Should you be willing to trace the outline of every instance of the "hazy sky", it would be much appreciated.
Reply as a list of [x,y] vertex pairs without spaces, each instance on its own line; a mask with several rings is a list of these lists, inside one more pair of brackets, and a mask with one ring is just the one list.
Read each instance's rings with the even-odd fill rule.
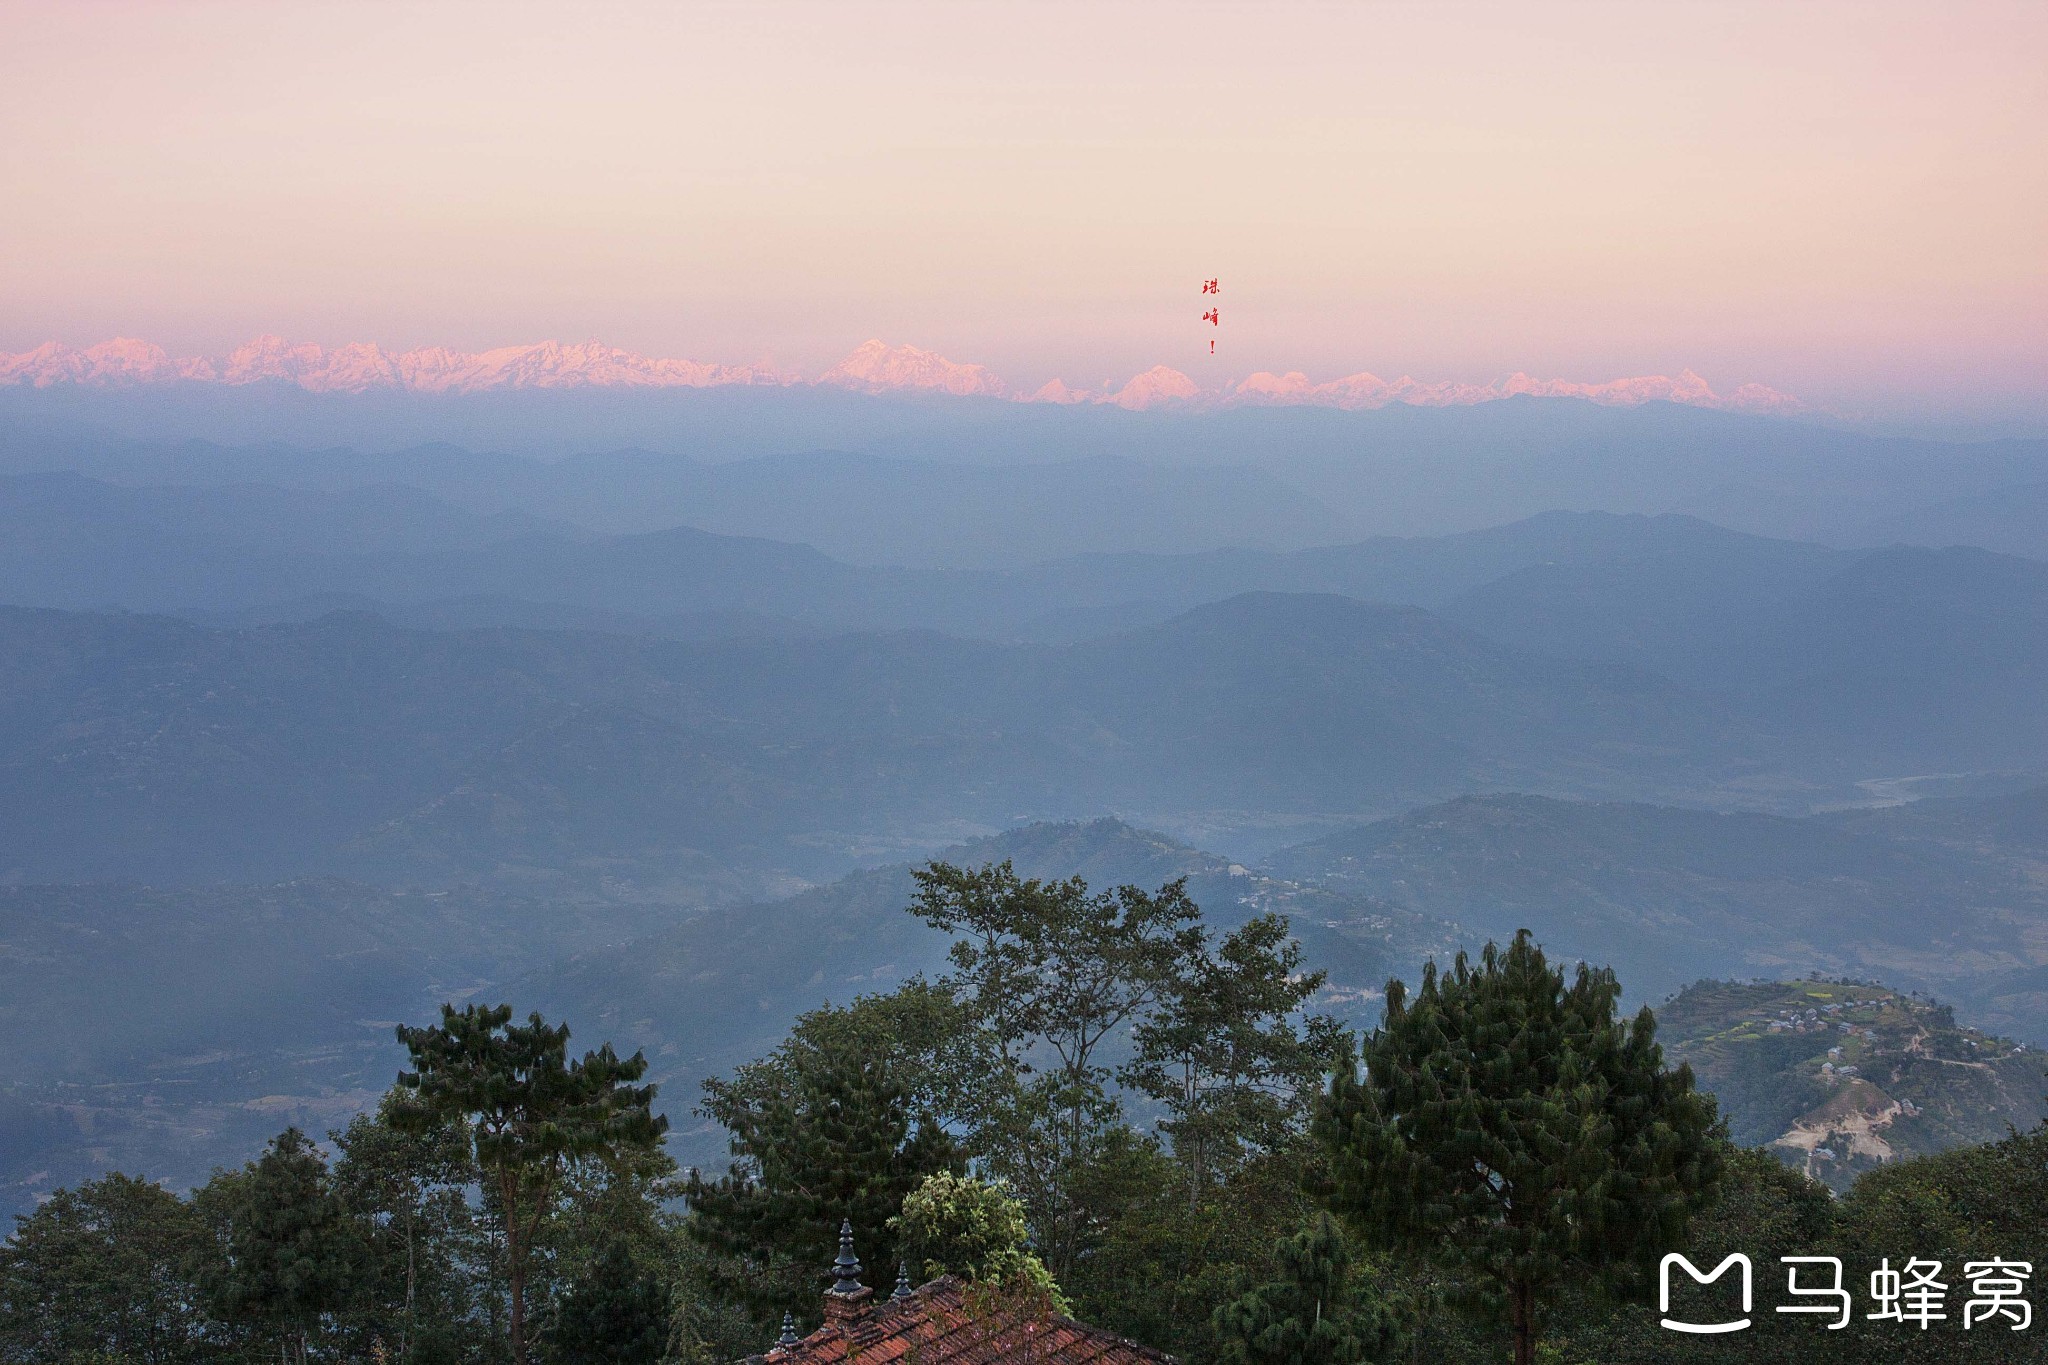
[[[93,3],[0,3],[0,349],[137,334],[183,352],[217,352],[261,330],[309,340],[465,347],[587,336],[650,353],[817,369],[872,334],[987,363],[1015,381],[1095,382],[1163,361],[1205,378],[1264,369],[1485,380],[1515,370],[1582,380],[1694,368],[1723,389],[1753,379],[1857,413],[2048,408],[2048,3],[1367,3],[809,4]],[[1222,279],[1218,357],[1207,357],[1199,280]]]

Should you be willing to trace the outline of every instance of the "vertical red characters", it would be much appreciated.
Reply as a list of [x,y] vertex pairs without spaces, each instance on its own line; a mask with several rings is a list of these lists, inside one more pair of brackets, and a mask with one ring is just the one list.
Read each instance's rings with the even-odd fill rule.
[[[1220,295],[1220,285],[1217,279],[1212,278],[1204,281],[1201,290],[1203,295]],[[1220,326],[1220,308],[1211,308],[1202,315],[1202,320],[1209,322],[1213,326]],[[1210,343],[1211,355],[1215,353],[1215,342],[1213,338]]]

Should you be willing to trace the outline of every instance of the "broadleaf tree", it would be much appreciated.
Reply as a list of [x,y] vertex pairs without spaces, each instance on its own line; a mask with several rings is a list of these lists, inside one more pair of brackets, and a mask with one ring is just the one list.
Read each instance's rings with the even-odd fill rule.
[[1092,893],[1080,877],[1051,882],[1019,877],[1008,860],[971,870],[936,861],[915,873],[918,891],[911,911],[935,928],[955,935],[947,985],[1002,1061],[976,1143],[983,1161],[1026,1201],[1048,1269],[1059,1276],[1079,1257],[1093,1215],[1074,1200],[1075,1177],[1122,1126],[1122,1109],[1110,1086],[1115,1070],[1105,1061],[1105,1045],[1133,1024],[1169,989],[1183,963],[1202,946],[1199,915],[1182,878],[1151,892],[1129,885]]
[[1135,1056],[1120,1072],[1124,1083],[1160,1103],[1168,1116],[1160,1123],[1186,1176],[1191,1208],[1214,1179],[1225,1176],[1247,1155],[1274,1151],[1294,1137],[1341,1045],[1336,1023],[1326,1018],[1309,1018],[1299,1028],[1295,1019],[1326,979],[1323,971],[1302,972],[1300,946],[1289,937],[1286,919],[1269,913],[1250,920],[1210,949],[1206,935],[1163,988],[1156,1009],[1134,1029]]
[[895,1235],[889,1225],[907,1198],[932,1173],[959,1170],[964,1163],[947,1133],[914,1113],[912,1096],[885,1051],[869,1052],[856,1037],[827,1029],[817,1045],[785,1050],[776,1067],[748,1075],[746,1085],[712,1083],[702,1110],[729,1129],[732,1168],[714,1181],[693,1174],[685,1190],[691,1213],[686,1230],[708,1252],[707,1273],[762,1324],[791,1311],[806,1320],[816,1311],[816,1279],[833,1258],[841,1220],[849,1220],[871,1284],[885,1291],[893,1280]]
[[20,1215],[10,1237],[0,1242],[0,1363],[20,1365],[91,1358],[95,1353],[137,1365],[195,1365],[220,1354],[196,1280],[213,1265],[214,1252],[204,1224],[189,1204],[152,1182],[117,1172],[71,1189],[60,1189],[31,1213]]

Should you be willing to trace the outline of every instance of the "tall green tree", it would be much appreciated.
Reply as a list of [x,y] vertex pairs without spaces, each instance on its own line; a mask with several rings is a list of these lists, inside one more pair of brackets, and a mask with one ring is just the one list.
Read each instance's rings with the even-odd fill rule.
[[1389,982],[1384,1021],[1362,1046],[1362,1069],[1339,1067],[1317,1124],[1331,1161],[1331,1206],[1390,1255],[1424,1257],[1447,1269],[1505,1316],[1517,1365],[1533,1363],[1547,1293],[1567,1279],[1622,1280],[1683,1240],[1689,1216],[1710,1198],[1720,1175],[1721,1149],[1712,1099],[1695,1091],[1689,1067],[1666,1068],[1648,1009],[1628,1023],[1615,1018],[1619,987],[1611,971],[1581,967],[1569,987],[1524,930],[1504,953],[1489,943],[1476,967],[1461,952],[1448,974],[1429,964],[1412,1001],[1400,980]]
[[1357,1365],[1382,1358],[1399,1338],[1401,1314],[1355,1255],[1339,1225],[1328,1214],[1319,1212],[1308,1225],[1278,1247],[1279,1277],[1217,1308],[1213,1317],[1223,1345],[1222,1359],[1235,1365]]
[[72,1189],[61,1189],[33,1212],[20,1217],[12,1237],[0,1245],[0,1361],[10,1365],[39,1365],[100,1355],[139,1365],[179,1365],[214,1358],[216,1351],[196,1279],[214,1253],[204,1225],[188,1204],[146,1180],[115,1173]]
[[220,1228],[221,1255],[202,1283],[219,1317],[254,1327],[277,1344],[287,1359],[304,1362],[325,1321],[345,1307],[355,1285],[361,1248],[355,1224],[334,1190],[325,1158],[303,1132],[293,1127],[273,1139],[260,1158],[237,1173],[217,1176],[197,1199],[202,1210],[210,1212]]
[[977,1137],[983,1160],[1025,1199],[1048,1267],[1060,1276],[1080,1255],[1095,1213],[1075,1199],[1078,1177],[1122,1127],[1122,1109],[1109,1084],[1113,1074],[1104,1046],[1128,1028],[1169,989],[1184,961],[1200,951],[1199,910],[1186,894],[1184,878],[1150,893],[1132,885],[1092,894],[1081,877],[1051,882],[1021,878],[1007,861],[968,870],[937,861],[916,872],[918,893],[911,910],[931,926],[957,936],[949,952],[954,969],[945,982],[995,1049],[1002,1065]]
[[1135,1029],[1136,1056],[1120,1073],[1125,1083],[1160,1103],[1168,1116],[1160,1123],[1185,1174],[1191,1208],[1205,1189],[1252,1153],[1277,1151],[1297,1135],[1326,1073],[1343,1048],[1336,1021],[1317,1017],[1298,1027],[1296,1017],[1326,979],[1324,972],[1301,971],[1301,949],[1289,936],[1286,919],[1269,913],[1245,923],[1211,950],[1205,935],[1165,984],[1154,1009]]
[[729,1173],[713,1182],[694,1174],[687,1185],[688,1233],[712,1254],[709,1264],[727,1297],[746,1305],[757,1322],[768,1323],[788,1311],[807,1319],[815,1310],[817,1277],[833,1259],[840,1222],[849,1219],[871,1284],[884,1289],[893,1281],[895,1236],[888,1225],[907,1197],[930,1175],[962,1166],[952,1139],[930,1122],[913,1124],[911,1096],[885,1055],[868,1055],[857,1039],[828,1035],[816,1046],[791,1050],[772,1074],[756,1073],[745,1086],[708,1086],[704,1112],[728,1128],[733,1162]]
[[376,1345],[400,1361],[410,1359],[423,1338],[454,1342],[471,1336],[488,1287],[487,1246],[465,1193],[477,1179],[468,1131],[459,1123],[403,1127],[392,1120],[403,1098],[388,1093],[375,1112],[355,1116],[345,1129],[330,1135],[335,1145],[334,1189],[356,1223],[365,1257],[357,1295],[347,1320],[348,1349],[366,1357]]
[[397,1028],[398,1038],[409,1050],[414,1070],[399,1074],[397,1085],[407,1099],[393,1115],[402,1125],[423,1130],[458,1122],[466,1126],[476,1167],[486,1185],[486,1211],[501,1233],[508,1295],[507,1342],[513,1365],[528,1365],[527,1296],[531,1252],[542,1222],[554,1207],[565,1173],[585,1163],[627,1162],[659,1149],[668,1120],[650,1112],[656,1086],[636,1084],[647,1071],[643,1055],[620,1059],[608,1043],[572,1062],[567,1056],[568,1026],[551,1026],[536,1012],[523,1024],[513,1024],[511,1007],[470,1005],[461,1010],[444,1005],[439,1026]]

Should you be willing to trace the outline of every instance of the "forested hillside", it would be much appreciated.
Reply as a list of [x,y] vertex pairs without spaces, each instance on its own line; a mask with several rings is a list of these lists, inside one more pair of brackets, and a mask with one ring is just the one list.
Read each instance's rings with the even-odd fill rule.
[[1714,1093],[1736,1141],[1762,1147],[1840,1192],[1849,1188],[1857,1176],[1887,1162],[1998,1140],[2013,1130],[2031,1130],[2048,1117],[2048,1053],[1956,1023],[1954,1009],[1879,986],[1817,979],[1803,984],[1698,982],[1658,1009],[1659,1027],[1670,1055],[1693,1066],[1702,1087]]

